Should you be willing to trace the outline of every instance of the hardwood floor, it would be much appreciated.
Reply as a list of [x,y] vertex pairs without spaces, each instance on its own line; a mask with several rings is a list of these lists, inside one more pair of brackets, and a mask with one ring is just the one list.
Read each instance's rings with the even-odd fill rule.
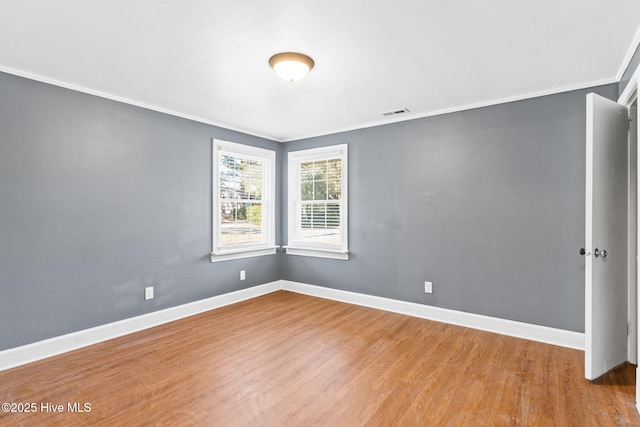
[[[0,413],[0,425],[51,426],[97,425],[116,426],[512,426],[639,426],[640,420],[635,407],[635,367],[627,365],[591,384],[583,378],[583,352],[281,291],[0,373],[0,403],[35,404],[36,413]],[[81,408],[90,403],[90,412],[70,412],[68,404]],[[63,405],[62,412],[50,412],[57,405]]]

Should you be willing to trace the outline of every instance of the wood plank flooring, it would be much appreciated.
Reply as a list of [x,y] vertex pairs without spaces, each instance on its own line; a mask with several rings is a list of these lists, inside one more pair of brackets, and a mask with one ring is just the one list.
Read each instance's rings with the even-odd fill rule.
[[[634,405],[635,367],[627,365],[591,384],[583,378],[583,352],[281,291],[0,373],[0,403],[37,404],[36,413],[0,413],[0,426],[63,426],[429,426],[640,426],[640,420]],[[90,404],[90,412],[69,412],[69,403]],[[55,405],[63,405],[63,412],[49,412]]]

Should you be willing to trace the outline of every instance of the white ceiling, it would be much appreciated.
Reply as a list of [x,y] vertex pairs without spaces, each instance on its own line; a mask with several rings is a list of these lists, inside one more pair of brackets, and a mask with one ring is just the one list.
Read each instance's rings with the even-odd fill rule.
[[[277,140],[284,141],[398,120],[381,116],[383,112],[407,107],[411,111],[403,118],[414,117],[618,81],[639,40],[640,0],[542,0],[525,2],[509,0],[387,0],[107,0],[0,0],[0,70],[6,71]],[[305,80],[292,84],[279,79],[267,63],[271,55],[283,51],[298,51],[310,55],[317,64]]]

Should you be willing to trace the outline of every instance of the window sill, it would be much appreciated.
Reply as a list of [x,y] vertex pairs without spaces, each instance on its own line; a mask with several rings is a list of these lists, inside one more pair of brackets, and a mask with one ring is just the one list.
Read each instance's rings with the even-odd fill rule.
[[211,262],[218,262],[237,259],[247,258],[259,256],[271,255],[276,253],[276,246],[272,247],[255,249],[245,249],[233,251],[228,251],[216,253],[211,253]]
[[324,258],[342,260],[349,260],[349,252],[338,251],[336,250],[316,249],[300,248],[285,246],[287,256],[288,255],[308,256]]

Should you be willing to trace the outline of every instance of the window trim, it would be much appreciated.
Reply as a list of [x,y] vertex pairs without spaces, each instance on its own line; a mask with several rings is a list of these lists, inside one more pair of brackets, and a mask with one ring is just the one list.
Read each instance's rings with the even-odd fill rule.
[[[276,254],[275,233],[275,208],[276,200],[275,196],[276,176],[276,151],[217,139],[212,139],[212,243],[211,262],[215,262],[259,256]],[[220,248],[220,225],[221,221],[220,172],[219,166],[221,153],[228,153],[239,156],[263,161],[262,220],[262,230],[264,242],[226,249]]]
[[[285,248],[288,255],[299,255],[344,260],[349,260],[348,241],[348,143],[330,146],[294,151],[288,153],[288,244]],[[299,230],[297,214],[300,205],[301,177],[301,163],[311,161],[325,160],[341,158],[341,187],[340,210],[340,231],[341,245],[310,244],[296,239]]]

